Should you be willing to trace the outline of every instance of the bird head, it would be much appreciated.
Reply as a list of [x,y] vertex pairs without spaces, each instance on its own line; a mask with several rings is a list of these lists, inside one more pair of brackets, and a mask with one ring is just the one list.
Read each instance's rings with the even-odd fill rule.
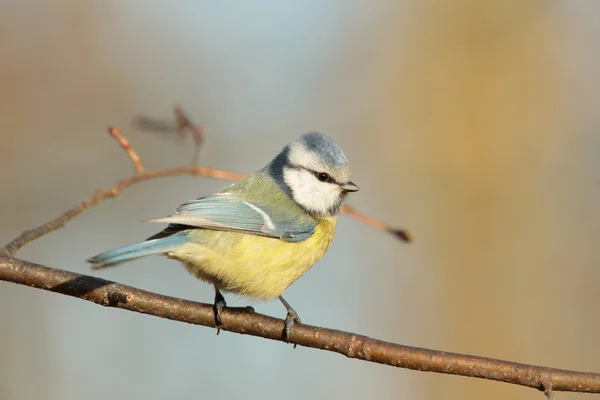
[[330,216],[338,214],[348,193],[360,190],[350,179],[350,171],[347,158],[339,146],[328,136],[319,132],[308,132],[284,148],[268,167],[271,175],[285,190],[298,205],[311,214],[318,216]]

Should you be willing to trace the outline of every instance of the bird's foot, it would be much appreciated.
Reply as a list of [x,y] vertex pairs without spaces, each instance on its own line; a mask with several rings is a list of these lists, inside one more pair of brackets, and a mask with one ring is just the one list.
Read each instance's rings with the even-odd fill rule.
[[220,327],[222,324],[221,316],[221,312],[226,306],[229,311],[242,311],[250,313],[254,313],[255,309],[251,306],[239,307],[228,307],[224,299],[217,296],[215,298],[215,302],[213,305],[214,316],[215,320],[215,324],[217,328],[217,336],[220,332]]
[[219,335],[220,331],[220,330],[219,326],[222,325],[221,315],[221,311],[226,307],[226,302],[220,291],[217,290],[215,296],[215,301],[213,305],[215,324],[217,327],[217,335]]
[[[301,325],[301,320],[297,313],[293,310],[289,310],[286,316],[285,322],[284,329],[282,333],[283,340],[287,343],[289,343],[289,341],[291,330],[295,323],[300,323]],[[294,348],[296,348],[296,344],[294,344]]]

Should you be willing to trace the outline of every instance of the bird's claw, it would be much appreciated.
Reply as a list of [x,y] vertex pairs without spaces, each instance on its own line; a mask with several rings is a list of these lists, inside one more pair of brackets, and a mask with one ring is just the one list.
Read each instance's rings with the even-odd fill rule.
[[219,335],[220,331],[219,325],[220,326],[222,325],[221,312],[226,305],[226,303],[223,297],[218,295],[213,306],[215,324],[217,327],[217,335]]
[[217,328],[217,330],[216,334],[219,335],[221,330],[220,327],[222,324],[221,316],[220,315],[221,311],[224,306],[218,306],[216,305],[213,307],[214,311],[215,324]]
[[221,312],[226,306],[228,310],[237,311],[235,310],[244,311],[250,313],[255,313],[255,309],[251,306],[239,307],[228,307],[224,301],[217,301],[213,306],[214,315],[216,328],[217,328],[217,335],[221,332],[220,325],[222,325]]
[[[301,320],[297,313],[294,311],[288,311],[287,315],[286,316],[284,329],[282,333],[283,339],[286,343],[289,343],[289,341],[291,330],[295,323],[300,323],[301,325]],[[296,345],[294,345],[295,349]]]

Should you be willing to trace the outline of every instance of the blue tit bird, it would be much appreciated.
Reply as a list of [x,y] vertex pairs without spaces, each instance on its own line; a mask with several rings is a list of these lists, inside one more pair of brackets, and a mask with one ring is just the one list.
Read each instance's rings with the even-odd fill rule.
[[184,203],[171,215],[149,221],[169,224],[166,228],[143,242],[104,252],[87,260],[97,270],[149,255],[159,254],[181,262],[192,275],[213,285],[215,290],[214,309],[216,326],[221,324],[220,311],[227,305],[221,292],[231,292],[265,301],[278,298],[287,309],[283,336],[288,338],[294,322],[300,322],[299,316],[282,295],[287,288],[306,273],[328,250],[335,234],[337,217],[348,193],[360,190],[350,179],[350,172],[346,155],[331,138],[321,132],[308,132],[287,146],[264,168],[214,194]]

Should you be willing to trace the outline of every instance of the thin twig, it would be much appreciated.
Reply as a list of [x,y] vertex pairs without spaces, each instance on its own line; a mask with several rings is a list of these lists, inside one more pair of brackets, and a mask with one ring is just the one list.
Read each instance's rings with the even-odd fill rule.
[[379,230],[385,231],[394,235],[402,240],[406,242],[411,242],[413,239],[409,232],[403,229],[394,228],[378,220],[359,212],[353,207],[349,205],[345,205],[342,209],[342,213],[344,213],[354,218],[359,221],[371,226]]
[[138,175],[142,173],[144,169],[141,162],[140,158],[131,145],[129,141],[126,137],[122,135],[118,128],[114,127],[109,127],[108,130],[109,134],[117,141],[123,150],[125,150],[133,164],[136,172]]
[[[408,369],[480,378],[514,384],[544,390],[550,387],[555,391],[600,393],[600,374],[569,371],[475,356],[452,353],[406,346],[382,341],[356,334],[302,324],[295,324],[288,341],[294,344],[338,353],[351,358]],[[103,306],[119,308],[172,320],[211,327],[215,327],[212,305],[165,296],[98,278],[82,275],[24,261],[5,254],[0,249],[0,280],[63,294],[92,302]],[[260,314],[225,308],[221,314],[222,330],[282,341],[281,335],[284,325],[282,320]]]
[[187,114],[183,110],[178,104],[174,108],[174,114],[177,124],[178,128],[178,132],[181,136],[186,131],[190,132],[193,139],[195,145],[195,149],[191,164],[192,165],[198,165],[199,159],[200,151],[204,143],[205,135],[205,128],[204,124],[197,124],[193,123]]
[[140,115],[135,118],[133,122],[134,126],[142,130],[157,133],[169,133],[178,132],[178,125],[174,122],[156,118],[144,115]]
[[174,121],[168,121],[147,116],[138,116],[133,123],[142,130],[163,133],[175,133],[178,137],[183,138],[187,132],[191,136],[194,143],[194,153],[192,158],[191,165],[197,165],[199,161],[199,155],[205,140],[205,128],[204,124],[195,124],[188,115],[183,110],[181,106],[177,105],[173,108]]

